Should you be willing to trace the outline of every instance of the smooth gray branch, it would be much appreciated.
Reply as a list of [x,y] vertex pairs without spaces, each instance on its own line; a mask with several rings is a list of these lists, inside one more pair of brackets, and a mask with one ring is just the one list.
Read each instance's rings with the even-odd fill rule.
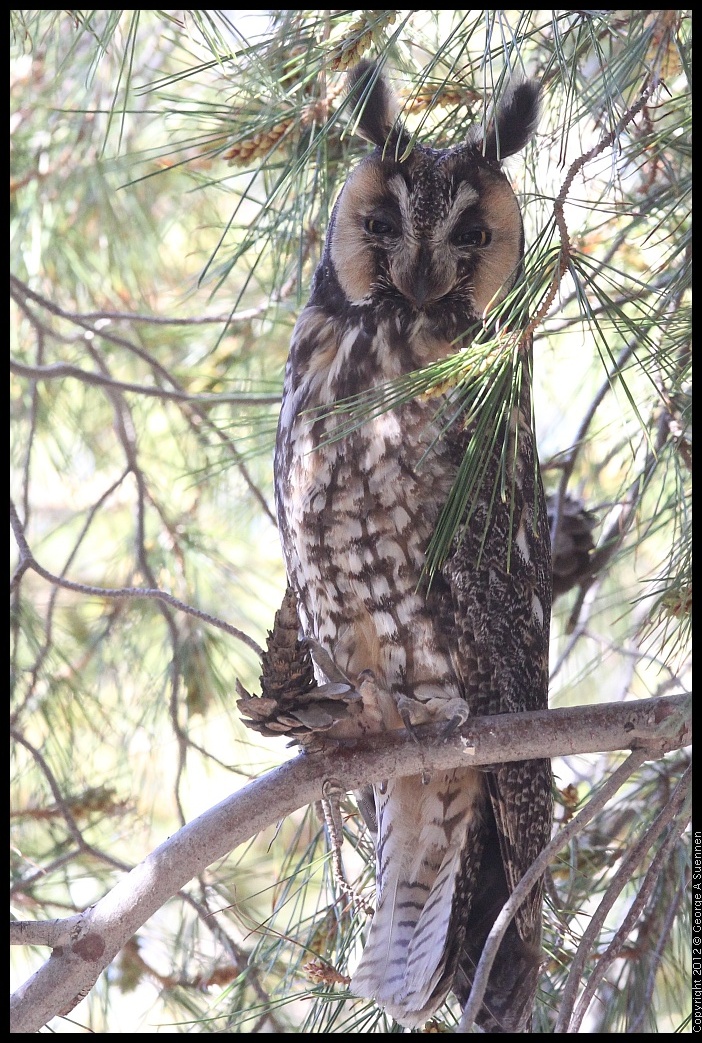
[[301,755],[264,776],[202,814],[164,842],[96,904],[77,918],[70,918],[72,944],[62,946],[11,998],[11,1032],[37,1032],[58,1014],[65,1014],[91,989],[100,974],[134,933],[191,879],[257,833],[301,807],[321,798],[330,778],[349,791],[394,776],[428,773],[471,764],[476,767],[514,760],[626,749],[644,750],[646,758],[654,758],[691,743],[690,695],[678,695],[634,702],[485,717],[470,722],[449,738],[442,737],[442,727],[426,726],[416,729],[420,743],[401,732],[375,736],[360,743],[338,743],[323,753]]

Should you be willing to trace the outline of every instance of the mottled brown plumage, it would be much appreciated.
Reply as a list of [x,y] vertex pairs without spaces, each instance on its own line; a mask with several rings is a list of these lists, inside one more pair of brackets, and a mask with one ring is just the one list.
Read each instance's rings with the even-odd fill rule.
[[[520,350],[521,390],[487,459],[480,487],[468,505],[464,529],[429,587],[424,570],[428,546],[467,447],[477,436],[475,422],[446,427],[441,394],[405,402],[349,427],[334,405],[446,357],[471,341],[483,313],[506,296],[520,276],[524,234],[518,204],[498,161],[525,146],[537,118],[537,89],[529,82],[516,86],[484,133],[476,128],[466,143],[444,151],[413,145],[395,115],[389,90],[372,65],[363,64],[352,78],[352,89],[365,106],[358,128],[377,148],[350,174],[335,207],[311,296],[296,325],[286,375],[275,458],[277,510],[288,575],[321,685],[348,680],[363,702],[323,727],[329,737],[352,737],[429,721],[546,707],[551,570],[547,515],[534,449],[530,399],[530,352]],[[375,790],[368,816],[376,836],[377,907],[363,956],[350,985],[352,995],[373,998],[404,1026],[422,1026],[452,989],[464,1003],[487,932],[507,895],[550,837],[551,783],[548,761],[504,765],[491,773],[462,769],[423,778],[392,779]],[[523,1031],[530,1023],[540,957],[541,891],[537,886],[511,926],[496,962],[479,1020],[490,1031]],[[506,496],[494,495],[501,459]],[[292,734],[304,721],[288,712]]]

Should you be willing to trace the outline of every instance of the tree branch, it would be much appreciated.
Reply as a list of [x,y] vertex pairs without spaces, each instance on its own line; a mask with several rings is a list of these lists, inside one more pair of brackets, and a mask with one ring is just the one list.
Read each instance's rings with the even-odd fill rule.
[[234,404],[244,406],[280,405],[280,395],[232,394],[222,393],[210,394],[202,393],[198,394],[117,380],[99,373],[88,371],[74,365],[63,363],[30,366],[11,358],[10,363],[10,372],[36,380],[47,380],[73,378],[90,385],[100,386],[122,391],[134,392],[144,396],[176,401],[190,402],[206,405]]
[[[647,899],[652,882],[658,878],[667,855],[689,820],[690,786],[691,767],[688,767],[671,798],[661,810],[652,824],[638,841],[627,852],[583,934],[569,970],[568,980],[561,998],[559,1013],[553,1033],[579,1032],[583,1017],[606,970],[623,946]],[[676,818],[687,803],[687,811],[677,829],[671,829],[666,841],[652,861],[645,880],[607,951],[601,956],[591,973],[574,1014],[573,1008],[585,968],[596,949],[596,939],[604,924],[607,915],[625,887],[630,884],[635,870],[641,863],[667,826]]]
[[14,503],[10,499],[10,520],[20,554],[20,561],[11,580],[10,588],[11,592],[28,569],[33,571],[54,586],[91,596],[115,599],[144,599],[157,600],[222,630],[246,644],[260,658],[263,653],[262,649],[251,637],[220,618],[187,604],[168,592],[155,588],[130,587],[116,588],[109,588],[75,582],[54,574],[40,565],[34,557],[28,543]]
[[[134,933],[194,876],[273,823],[321,797],[330,785],[349,791],[394,776],[419,774],[467,766],[479,767],[507,761],[624,749],[644,751],[652,759],[691,743],[690,694],[648,700],[486,717],[472,721],[446,739],[440,726],[416,728],[416,741],[402,732],[373,736],[359,743],[336,743],[326,752],[298,756],[202,814],[164,842],[96,904],[66,923],[72,942],[54,949],[52,957],[11,997],[11,1032],[36,1032],[57,1014],[66,1014],[91,989],[100,974]],[[64,937],[58,924],[51,928]],[[31,937],[42,937],[37,927]]]
[[[152,369],[155,376],[159,376],[179,394],[186,394],[184,389],[169,370],[143,348],[97,324],[89,323],[81,314],[68,312],[36,293],[11,274],[10,279],[10,294],[40,335],[63,340],[60,334],[41,321],[27,306],[27,299],[39,304],[51,313],[72,322],[85,332],[83,339],[87,345],[96,338],[101,338],[124,349],[145,361]],[[190,397],[174,399],[181,402],[184,413],[191,427],[197,431],[196,416],[225,445],[235,461],[238,469],[251,492],[273,524],[276,524],[275,516],[265,498],[252,479],[242,455],[228,435],[210,420],[204,405]],[[103,385],[114,389],[118,384],[106,371],[103,375],[112,383]]]

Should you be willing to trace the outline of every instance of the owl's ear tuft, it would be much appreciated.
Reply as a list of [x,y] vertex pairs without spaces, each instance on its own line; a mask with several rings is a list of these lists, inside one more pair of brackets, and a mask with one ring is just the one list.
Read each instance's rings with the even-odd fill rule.
[[539,84],[532,80],[523,80],[515,85],[500,101],[490,117],[487,129],[483,139],[482,126],[472,127],[468,136],[467,143],[479,149],[489,161],[501,161],[523,149],[533,135],[539,119]]
[[398,120],[398,103],[388,83],[375,62],[365,60],[358,63],[349,75],[347,83],[347,92],[350,104],[360,113],[356,127],[358,133],[372,143],[382,148],[388,145],[394,149],[405,135],[401,124]]

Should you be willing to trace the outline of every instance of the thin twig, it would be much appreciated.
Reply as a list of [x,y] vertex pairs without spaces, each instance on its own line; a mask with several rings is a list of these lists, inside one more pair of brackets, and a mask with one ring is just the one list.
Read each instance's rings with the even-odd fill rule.
[[[163,379],[180,394],[185,394],[185,390],[168,369],[159,363],[149,352],[128,340],[85,320],[80,314],[66,311],[32,290],[12,274],[10,280],[10,294],[25,312],[37,330],[42,329],[49,335],[60,338],[58,333],[43,325],[31,312],[26,303],[27,298],[39,304],[51,313],[74,323],[84,330],[93,338],[101,338],[121,347],[145,361],[151,366],[155,374]],[[241,454],[227,434],[217,427],[199,403],[185,399],[182,404],[188,411],[184,415],[200,441],[203,437],[194,418],[198,418],[228,450],[245,482],[271,522],[276,525],[275,515],[262,493],[253,480]]]
[[139,322],[157,325],[184,326],[211,324],[230,324],[234,322],[248,322],[266,313],[272,304],[270,298],[257,306],[227,315],[186,318],[177,318],[148,315],[142,313],[110,311],[105,310],[83,313],[62,308],[31,289],[27,284],[11,273],[10,278],[11,295],[13,290],[40,305],[58,317],[79,325],[90,324],[99,321],[122,321]]
[[683,879],[679,887],[673,895],[663,919],[658,941],[655,947],[650,953],[650,968],[637,1014],[628,1026],[628,1033],[633,1034],[641,1032],[641,1027],[647,1015],[651,1010],[651,1002],[656,981],[656,974],[664,954],[665,946],[676,920],[680,906],[688,890],[689,884],[689,879]]
[[68,378],[73,378],[90,385],[109,387],[121,391],[133,392],[145,396],[168,400],[214,405],[221,404],[234,404],[244,406],[280,405],[280,395],[231,394],[223,393],[210,394],[206,393],[190,393],[183,391],[171,391],[163,388],[118,380],[107,376],[85,370],[67,363],[56,363],[44,366],[29,366],[11,358],[10,371],[18,375],[36,380],[50,380]]
[[577,951],[570,966],[568,980],[562,995],[558,1019],[553,1032],[579,1032],[582,1021],[599,984],[610,965],[620,952],[638,917],[685,823],[680,823],[681,829],[671,831],[666,841],[652,862],[638,894],[606,952],[600,957],[571,1016],[578,987],[585,967],[596,948],[596,939],[604,924],[607,915],[622,891],[631,881],[635,870],[662,833],[690,799],[691,768],[688,767],[671,797],[646,832],[627,853],[610,883],[596,911],[583,934]]
[[116,869],[126,871],[130,868],[127,864],[108,855],[89,844],[84,837],[59,786],[57,781],[46,760],[38,749],[26,739],[24,735],[15,728],[10,728],[10,736],[29,752],[47,781],[57,806],[60,811],[66,825],[67,830],[82,853],[88,854]]
[[27,542],[14,505],[11,499],[10,504],[10,520],[20,553],[20,561],[11,582],[11,590],[15,587],[24,573],[29,569],[35,572],[50,583],[65,589],[92,596],[119,599],[151,599],[158,600],[222,630],[246,644],[260,658],[263,654],[263,649],[248,635],[219,618],[185,603],[171,594],[156,588],[129,587],[117,588],[108,588],[74,582],[53,574],[41,566],[34,557]]

